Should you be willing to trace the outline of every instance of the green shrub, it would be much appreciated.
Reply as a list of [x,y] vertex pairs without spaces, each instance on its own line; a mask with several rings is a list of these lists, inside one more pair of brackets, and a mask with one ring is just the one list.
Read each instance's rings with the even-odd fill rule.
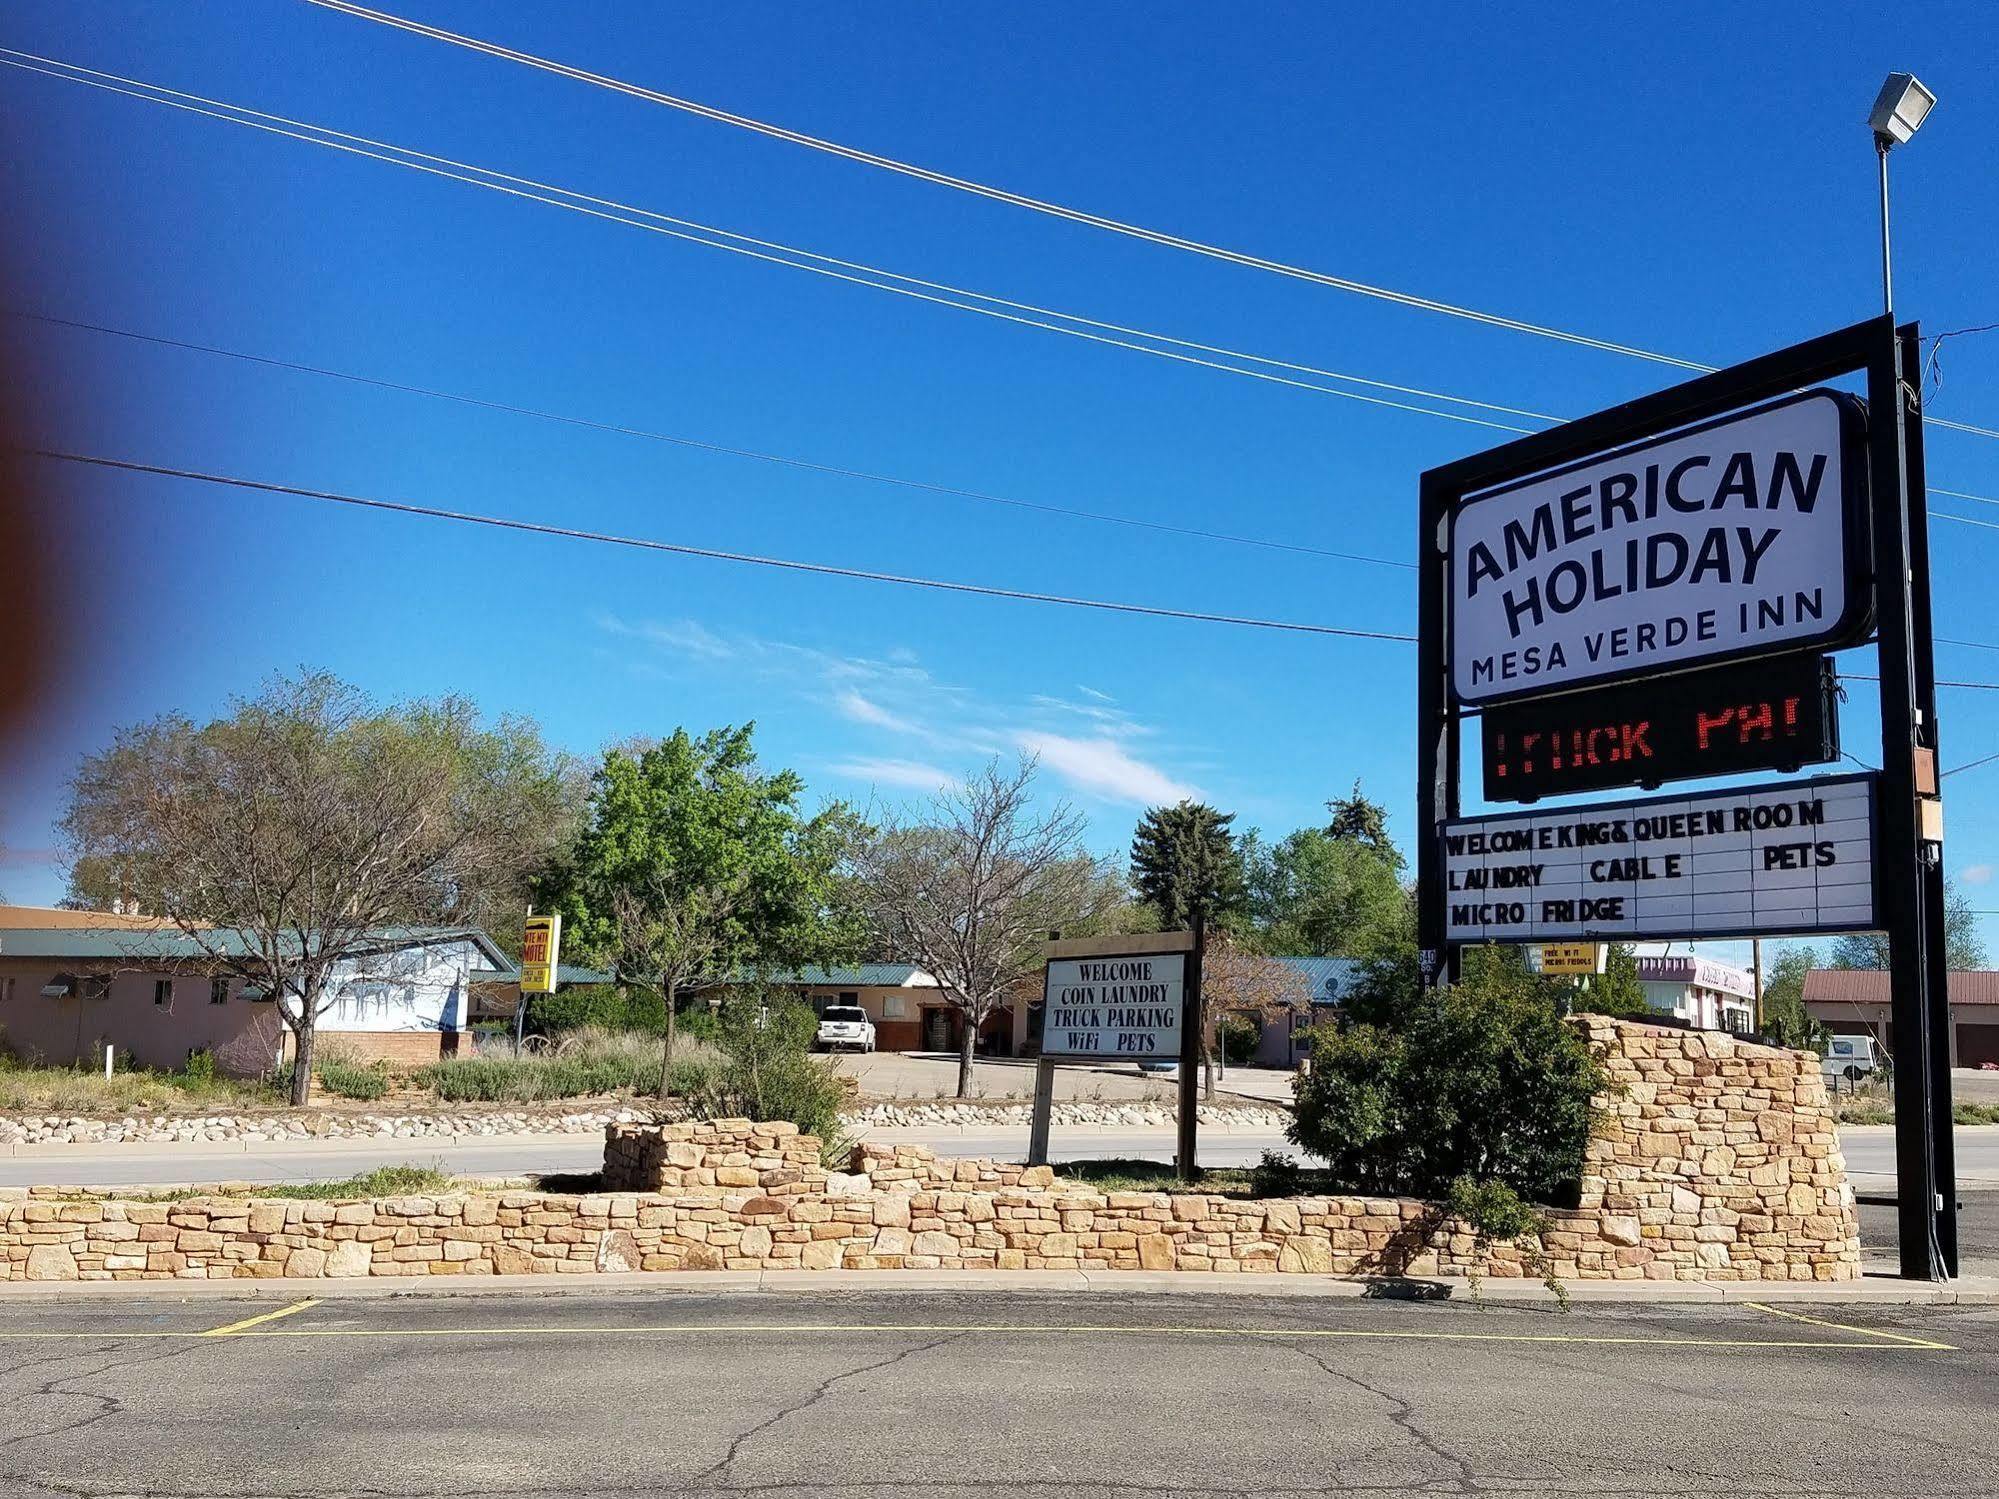
[[386,1069],[378,1064],[360,1064],[341,1057],[316,1062],[314,1069],[319,1083],[327,1092],[342,1098],[360,1101],[370,1101],[381,1098],[389,1089],[390,1083]]
[[[454,1057],[420,1069],[411,1080],[446,1101],[527,1103],[614,1093],[657,1094],[663,1050],[657,1036],[586,1027],[558,1040],[552,1051],[516,1058],[509,1056]],[[704,1081],[717,1053],[699,1041],[677,1040],[673,1091],[684,1095]]]
[[[1512,955],[1478,952],[1467,955],[1463,982],[1440,990],[1414,987],[1413,963],[1377,976],[1364,1004],[1343,1029],[1320,1028],[1314,1039],[1312,1072],[1298,1082],[1291,1141],[1327,1163],[1331,1175],[1354,1191],[1441,1197],[1462,1177],[1499,1184],[1536,1201],[1567,1201],[1578,1183],[1590,1124],[1591,1099],[1603,1076],[1578,1031],[1560,1018],[1558,986],[1525,972]],[[1392,979],[1399,970],[1412,982],[1408,988]]]
[[1250,1180],[1252,1195],[1259,1198],[1295,1196],[1299,1194],[1302,1184],[1303,1171],[1295,1160],[1279,1152],[1266,1150],[1251,1173]]
[[622,989],[612,985],[571,986],[549,995],[532,995],[527,998],[526,1028],[530,1033],[557,1036],[586,1029],[614,1032],[636,1032],[651,1035],[663,1034],[665,1026],[663,1001],[655,994],[634,988]]
[[818,1021],[810,1007],[780,990],[738,992],[723,1003],[718,1019],[719,1061],[687,1096],[690,1109],[699,1118],[747,1118],[759,1122],[790,1121],[802,1131],[831,1141],[839,1129],[839,1108],[845,1092],[837,1072],[811,1054]]
[[1226,1014],[1217,1022],[1217,1032],[1224,1062],[1230,1065],[1246,1065],[1254,1056],[1260,1039],[1261,1029],[1255,1020],[1241,1014]]
[[189,1086],[199,1088],[211,1085],[216,1078],[215,1060],[212,1052],[204,1048],[189,1052],[182,1074]]

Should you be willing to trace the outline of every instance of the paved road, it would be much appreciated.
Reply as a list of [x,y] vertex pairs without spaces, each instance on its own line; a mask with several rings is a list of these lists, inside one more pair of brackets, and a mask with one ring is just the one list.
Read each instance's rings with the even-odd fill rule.
[[0,1491],[19,1496],[198,1495],[756,1495],[760,1499],[1079,1499],[1083,1496],[1405,1493],[1948,1495],[1990,1492],[1999,1466],[1999,1311],[1857,1309],[1824,1326],[1742,1307],[1574,1310],[1249,1297],[886,1290],[866,1294],[674,1293],[326,1302],[226,1337],[189,1335],[274,1311],[273,1302],[0,1303]]
[[[12,1157],[0,1157],[0,1185],[33,1185],[57,1182],[79,1186],[139,1185],[190,1182],[335,1180],[388,1164],[437,1162],[456,1175],[489,1175],[593,1171],[602,1164],[602,1139],[592,1135],[544,1135],[461,1140],[314,1141],[280,1146],[231,1144],[23,1147]],[[1076,1130],[1056,1130],[1053,1149],[1063,1159],[1131,1157],[1170,1159],[1174,1146],[1170,1130]],[[867,1138],[925,1144],[945,1155],[1021,1159],[1026,1151],[1026,1128],[973,1132],[945,1129],[872,1130]],[[1258,1131],[1234,1132],[1212,1129],[1203,1133],[1202,1159],[1217,1165],[1254,1165],[1264,1150],[1285,1148],[1281,1135]]]
[[[594,1169],[601,1159],[601,1141],[595,1136],[542,1136],[448,1140],[347,1141],[245,1146],[239,1144],[18,1147],[12,1155],[0,1157],[0,1185],[33,1185],[57,1181],[70,1185],[128,1185],[235,1180],[273,1181],[338,1179],[385,1164],[437,1161],[458,1174],[498,1175]],[[1173,1148],[1171,1130],[1106,1130],[1071,1128],[1054,1130],[1051,1144],[1059,1159],[1099,1159],[1118,1156],[1169,1159]],[[1020,1159],[1026,1148],[1026,1127],[972,1130],[942,1129],[876,1130],[869,1137],[926,1144],[943,1154]],[[1894,1192],[1893,1131],[1882,1126],[1843,1130],[1842,1141],[1855,1188],[1865,1194]],[[1999,1190],[1999,1126],[1962,1127],[1956,1132],[1960,1183],[1965,1190]],[[1203,1132],[1202,1159],[1218,1166],[1253,1164],[1265,1150],[1289,1149],[1279,1132],[1208,1130]]]

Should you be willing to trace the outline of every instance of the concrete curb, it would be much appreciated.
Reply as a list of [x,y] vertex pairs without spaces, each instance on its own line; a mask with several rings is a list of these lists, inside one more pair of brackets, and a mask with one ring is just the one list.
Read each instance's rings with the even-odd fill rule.
[[[669,1297],[693,1294],[868,1295],[948,1291],[1024,1293],[1195,1296],[1280,1299],[1472,1302],[1472,1292],[1465,1281],[1357,1280],[1299,1275],[1221,1275],[1208,1272],[920,1270],[741,1271],[457,1277],[413,1281],[407,1278],[174,1280],[0,1284],[0,1312],[10,1303],[170,1300],[426,1299],[474,1296],[567,1297],[641,1292]],[[1999,1277],[1980,1276],[1938,1285],[1914,1284],[1883,1277],[1845,1283],[1581,1282],[1566,1286],[1569,1302],[1579,1305],[1707,1306],[1752,1303],[1832,1306],[1999,1306]],[[1557,1306],[1558,1298],[1538,1281],[1486,1279],[1477,1299],[1493,1304]]]

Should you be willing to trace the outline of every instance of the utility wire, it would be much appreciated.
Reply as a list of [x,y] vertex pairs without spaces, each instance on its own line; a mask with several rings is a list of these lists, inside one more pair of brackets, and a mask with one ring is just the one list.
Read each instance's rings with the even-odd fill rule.
[[[495,411],[761,461],[844,478],[852,478],[1035,511],[1116,524],[1207,540],[1318,556],[1414,571],[1417,564],[1396,559],[1346,552],[1268,538],[1218,532],[1102,512],[1053,505],[959,487],[821,463],[456,392],[76,319],[9,309],[11,317],[328,378]],[[1999,644],[1937,635],[1935,643],[1997,651]],[[1930,489],[1930,493],[1993,504],[1999,501],[1954,490]],[[1931,516],[1985,526],[1992,524],[1931,509]]]
[[1944,771],[1941,778],[1946,778],[1999,760],[1999,750]]
[[[1547,422],[1560,418],[1473,399],[1327,370],[1069,313],[835,257],[367,137],[1,46],[0,64],[479,187],[696,244],[934,304],[1170,360],[1347,399],[1522,435],[1536,429],[1326,386],[1198,356],[1206,354]],[[1171,349],[1132,341],[1143,338]],[[1049,317],[1081,326],[1045,322]]]
[[[359,135],[0,46],[0,64],[471,185],[696,244],[922,301],[1170,360],[1289,387],[1496,430],[1528,434],[1536,429],[1335,388],[1132,341],[1140,338],[1269,366],[1551,423],[1567,418],[1485,401],[1347,374],[1046,308],[770,241]],[[1928,425],[1953,427],[1999,438],[1998,432],[1926,417]],[[1043,318],[1062,318],[1078,327],[1046,322]]]
[[947,174],[731,112],[615,78],[343,0],[307,0],[328,9],[437,40],[860,163],[1043,214],[1176,249],[1357,294],[1524,333],[1691,370],[1705,370],[1709,367],[1660,353],[1374,285],[1163,232]]
[[[109,457],[41,448],[18,449],[47,460],[192,481],[366,509],[452,521],[548,536],[830,576],[1028,602],[1316,635],[1416,644],[1415,635],[1060,595],[751,554],[462,511]],[[1999,691],[1999,683],[1938,679],[1936,687]],[[1847,672],[1848,679],[1879,682],[1878,676]]]
[[1407,643],[1417,640],[1411,635],[1051,594],[730,551],[508,518],[141,462],[41,448],[22,449],[38,458],[115,470],[188,480],[359,508],[473,524],[529,533],[836,577],[1036,603],[1315,635]]
[[[1172,248],[1411,307],[1700,373],[1713,373],[1718,367],[1651,350],[1381,287],[1164,232],[948,174],[732,112],[483,39],[450,31],[347,0],[306,0],[309,4],[453,45],[873,167],[1073,222]],[[1999,440],[1999,430],[1932,417],[1929,424]]]
[[1115,524],[1193,538],[1371,564],[1414,571],[1415,563],[1260,537],[1212,531],[1116,514],[1054,505],[955,486],[832,465],[456,392],[86,321],[13,310],[9,315],[26,320],[322,377],[494,411],[785,466],[836,477],[861,480],[1044,513]]

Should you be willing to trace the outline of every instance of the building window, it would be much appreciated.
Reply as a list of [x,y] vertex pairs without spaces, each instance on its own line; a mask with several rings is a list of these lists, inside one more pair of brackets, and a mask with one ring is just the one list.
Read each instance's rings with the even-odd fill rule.
[[839,995],[839,1003],[843,1006],[858,1006],[860,1002],[858,991],[841,991]]
[[892,993],[884,996],[882,1013],[884,1019],[908,1019],[908,1006],[906,996],[898,993]]
[[15,979],[11,976],[0,976],[0,1004],[13,1000]]
[[229,981],[225,978],[212,978],[210,989],[210,1004],[223,1004],[227,1002],[229,995]]
[[170,1007],[172,999],[173,983],[171,979],[157,979],[154,984],[153,1001],[154,1005],[160,1007]]
[[108,1000],[110,992],[110,978],[106,976],[87,976],[81,980],[81,997],[86,1000],[103,1001]]

